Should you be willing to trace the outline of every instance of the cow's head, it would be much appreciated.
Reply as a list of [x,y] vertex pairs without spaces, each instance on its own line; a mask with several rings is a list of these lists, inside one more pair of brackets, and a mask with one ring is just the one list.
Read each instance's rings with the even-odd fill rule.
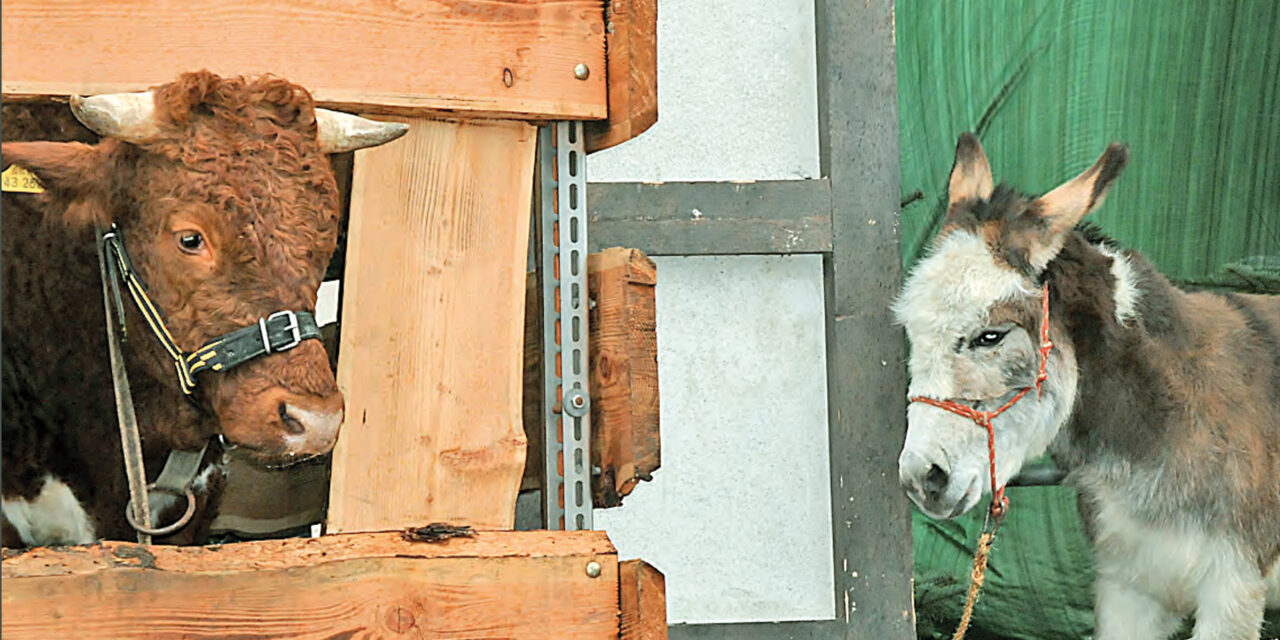
[[[283,309],[314,312],[318,287],[337,242],[340,203],[338,189],[326,154],[379,144],[403,134],[404,124],[380,123],[317,109],[306,90],[279,78],[224,79],[207,72],[189,73],[150,92],[98,96],[71,101],[76,117],[104,138],[99,144],[36,142],[3,144],[4,159],[34,172],[43,184],[50,211],[65,210],[65,223],[77,228],[117,224],[134,265],[180,349],[190,352],[222,334],[257,323],[258,319]],[[218,418],[224,436],[270,460],[316,454],[331,450],[343,419],[344,403],[320,340],[306,340],[293,349],[258,358],[227,372],[198,374],[195,398]],[[180,391],[172,363],[143,329],[133,329],[129,341],[146,373]],[[180,441],[207,434],[167,434]]]

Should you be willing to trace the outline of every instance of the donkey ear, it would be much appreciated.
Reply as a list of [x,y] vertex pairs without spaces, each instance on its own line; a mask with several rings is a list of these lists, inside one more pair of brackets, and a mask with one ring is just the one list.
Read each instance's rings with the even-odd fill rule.
[[1037,199],[1041,216],[1047,223],[1051,237],[1058,237],[1075,227],[1086,215],[1100,207],[1111,185],[1120,174],[1128,160],[1127,146],[1117,143],[1112,143],[1093,166],[1075,178],[1050,191]]
[[988,199],[993,191],[993,180],[989,162],[977,137],[966,131],[960,137],[957,144],[954,163],[949,182],[949,206],[968,199]]
[[62,222],[73,227],[110,223],[109,205],[111,185],[108,158],[113,143],[106,142],[93,146],[77,142],[7,142],[0,146],[0,158],[5,169],[15,165],[34,173],[44,192],[27,196],[42,199],[46,211],[62,212]]

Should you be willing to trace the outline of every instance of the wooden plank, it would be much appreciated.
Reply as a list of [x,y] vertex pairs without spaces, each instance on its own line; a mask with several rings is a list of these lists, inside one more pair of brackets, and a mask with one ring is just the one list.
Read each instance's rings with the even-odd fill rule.
[[585,148],[590,152],[614,146],[638,136],[654,124],[658,120],[657,11],[657,0],[611,0],[607,3],[605,18],[608,73],[608,120],[588,123],[585,127]]
[[[595,507],[617,507],[640,479],[647,479],[660,463],[659,408],[657,377],[656,304],[656,266],[641,251],[629,249],[611,249],[588,257],[588,290],[594,305],[590,316],[589,347],[591,354],[592,452],[593,464],[603,470],[591,482]],[[542,488],[542,465],[541,370],[542,346],[540,294],[534,274],[528,274],[526,295],[524,364],[524,427],[528,444],[526,464],[520,491],[536,491]]]
[[[618,638],[618,576],[616,553],[603,532],[480,532],[473,538],[457,538],[438,543],[406,542],[397,532],[242,543],[217,547],[143,547],[128,543],[34,550],[4,558],[0,633],[6,638],[83,638],[298,637],[302,638],[395,637]],[[592,579],[585,570],[590,561],[600,564],[601,574]]]
[[[222,75],[274,73],[307,87],[324,105],[372,112],[422,115],[422,111],[444,111],[509,118],[558,119],[598,119],[607,116],[603,0],[444,0],[416,3],[391,3],[378,0],[205,0],[197,8],[181,0],[57,0],[14,0],[5,2],[0,39],[0,74],[5,98],[142,90],[174,79],[181,72],[206,68]],[[585,81],[575,78],[574,67],[583,62],[593,71]]]
[[629,560],[619,563],[619,607],[621,611],[621,620],[619,640],[666,640],[668,636],[665,591],[665,578],[661,572],[642,560]]
[[590,370],[592,433],[591,456],[593,465],[602,470],[598,482],[593,482],[593,504],[598,507],[618,507],[639,481],[651,479],[651,473],[660,466],[660,447],[655,288],[657,280],[656,264],[640,251],[634,249],[613,248],[588,256],[589,294],[594,305],[590,307],[589,330],[591,335]]
[[817,253],[830,252],[832,245],[830,184],[826,179],[748,182],[590,183],[588,189],[589,235],[590,251],[610,246],[636,247],[649,255],[719,255]]
[[328,518],[329,532],[378,530],[441,521],[498,529],[511,528],[527,443],[521,426],[521,370],[524,294],[536,128],[522,122],[449,122],[406,118],[412,127],[402,142],[356,153],[342,320],[338,380],[346,396],[347,418],[334,453]]

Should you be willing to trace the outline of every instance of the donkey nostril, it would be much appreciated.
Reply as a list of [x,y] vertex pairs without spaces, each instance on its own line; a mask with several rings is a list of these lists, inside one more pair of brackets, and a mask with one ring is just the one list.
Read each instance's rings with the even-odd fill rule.
[[282,422],[283,428],[289,435],[300,435],[304,433],[305,429],[301,422],[288,412],[288,405],[282,402],[278,406],[278,414]]
[[938,494],[942,492],[948,484],[949,474],[936,464],[932,464],[923,483],[923,487],[926,493],[931,494]]

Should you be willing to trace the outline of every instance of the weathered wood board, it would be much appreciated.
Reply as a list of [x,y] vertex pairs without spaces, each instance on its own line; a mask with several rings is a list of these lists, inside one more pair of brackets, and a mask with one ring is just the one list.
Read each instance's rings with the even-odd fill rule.
[[667,640],[668,634],[664,574],[642,560],[628,560],[619,564],[619,594],[621,614],[620,640]]
[[608,119],[585,124],[585,145],[588,152],[611,147],[636,137],[658,121],[657,81],[658,77],[657,50],[657,0],[610,0],[606,5],[605,19],[608,74]]
[[[240,543],[218,547],[142,547],[128,542],[4,553],[0,635],[9,638],[258,638],[410,637],[417,638],[619,638],[619,573],[615,550],[603,532],[480,532],[473,538],[456,538],[437,543],[407,542],[397,532]],[[600,564],[600,575],[592,579],[585,569],[590,561]]]
[[618,506],[640,480],[648,480],[660,464],[659,403],[655,288],[657,281],[656,264],[640,251],[633,249],[611,248],[588,257],[589,292],[593,305],[590,310],[589,329],[591,336],[590,366],[591,408],[593,438],[591,452],[592,464],[601,469],[600,482],[593,482],[593,505],[600,507]]
[[[641,479],[646,479],[660,465],[659,406],[657,375],[656,304],[656,265],[640,251],[633,249],[613,248],[588,256],[588,290],[593,304],[589,320],[590,379],[593,464],[603,471],[592,480],[593,504],[597,507],[616,507]],[[526,317],[524,426],[529,446],[521,491],[538,490],[542,485],[541,355],[540,296],[533,274],[527,279]]]
[[356,153],[342,311],[338,382],[346,396],[347,418],[334,453],[328,517],[328,532],[371,531],[442,521],[493,529],[511,529],[526,447],[521,418],[523,328],[517,319],[522,318],[536,129],[517,121],[450,122],[410,118],[411,129],[402,141]]
[[[371,0],[205,0],[196,7],[180,0],[59,0],[12,0],[5,2],[0,37],[0,70],[5,98],[142,90],[172,80],[178,73],[206,68],[222,75],[273,73],[307,87],[325,105],[369,112],[416,114],[431,110],[524,119],[599,119],[607,116],[604,0],[445,0],[417,3],[400,3]],[[575,77],[574,68],[582,62],[592,71],[584,81]]]

